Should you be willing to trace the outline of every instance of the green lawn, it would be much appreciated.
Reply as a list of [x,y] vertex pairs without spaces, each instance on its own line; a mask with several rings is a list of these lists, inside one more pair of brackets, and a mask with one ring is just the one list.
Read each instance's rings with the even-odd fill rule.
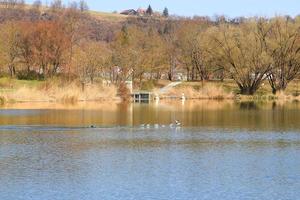
[[21,80],[13,79],[5,77],[6,78],[0,78],[0,91],[6,90],[14,90],[23,87],[32,88],[40,86],[45,81],[29,80]]

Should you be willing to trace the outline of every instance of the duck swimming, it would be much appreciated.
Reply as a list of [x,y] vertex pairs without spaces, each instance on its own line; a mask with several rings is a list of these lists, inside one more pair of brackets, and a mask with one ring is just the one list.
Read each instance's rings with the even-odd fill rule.
[[172,128],[173,127],[180,127],[181,125],[181,123],[177,120],[175,120],[175,123],[171,123],[169,126]]

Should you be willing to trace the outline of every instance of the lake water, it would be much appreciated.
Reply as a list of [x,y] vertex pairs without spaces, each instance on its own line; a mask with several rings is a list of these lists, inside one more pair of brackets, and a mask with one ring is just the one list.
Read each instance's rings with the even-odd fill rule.
[[[196,199],[223,200],[257,199],[262,200],[292,200],[300,198],[300,103],[247,103],[199,101],[197,102],[173,102],[154,104],[81,104],[77,105],[35,104],[20,104],[0,108],[0,200],[113,200],[117,199],[184,200]],[[181,127],[168,126],[177,119],[182,123]],[[149,124],[150,128],[139,125]],[[89,128],[92,124],[95,128]]]

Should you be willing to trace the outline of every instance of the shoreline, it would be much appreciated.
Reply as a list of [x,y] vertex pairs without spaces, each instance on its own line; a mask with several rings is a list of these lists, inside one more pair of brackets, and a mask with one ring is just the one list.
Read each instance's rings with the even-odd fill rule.
[[270,99],[262,98],[252,98],[248,97],[227,99],[219,99],[197,98],[188,98],[184,100],[177,98],[163,98],[158,101],[154,100],[150,100],[149,102],[145,103],[139,103],[132,101],[122,101],[121,98],[109,98],[93,100],[79,100],[70,102],[58,101],[36,100],[23,100],[7,101],[3,103],[0,103],[0,109],[11,108],[15,107],[22,109],[22,107],[27,108],[46,107],[51,106],[62,108],[75,107],[80,107],[84,108],[84,107],[93,109],[104,108],[102,107],[108,108],[113,105],[132,104],[147,104],[151,105],[158,104],[164,105],[181,104],[195,104],[200,103],[198,104],[209,103],[249,103],[247,102],[254,103],[279,103],[283,104],[287,103],[300,102],[300,98],[268,98]]
[[[105,102],[122,103],[122,97],[118,96],[118,90],[116,86],[104,84],[99,80],[95,81],[95,83],[86,85],[83,91],[80,82],[76,81],[67,82],[61,79],[52,79],[45,81],[27,81],[14,79],[0,78],[0,105],[19,103],[45,103],[68,104],[73,104],[85,102]],[[242,95],[238,94],[238,90],[232,80],[225,80],[222,82],[185,82],[175,87],[173,87],[162,93],[161,90],[172,82],[166,81],[161,81],[159,82],[151,88],[145,88],[145,91],[147,91],[151,94],[150,101],[156,102],[157,100],[162,101],[176,101],[180,102],[185,101],[225,101],[242,102],[246,101],[257,102],[269,102],[278,101],[283,102],[300,101],[298,82],[293,82],[285,93],[272,94],[268,85],[264,85],[255,95]],[[127,96],[125,95],[127,102],[134,101],[127,93]],[[138,90],[136,87],[134,90]]]

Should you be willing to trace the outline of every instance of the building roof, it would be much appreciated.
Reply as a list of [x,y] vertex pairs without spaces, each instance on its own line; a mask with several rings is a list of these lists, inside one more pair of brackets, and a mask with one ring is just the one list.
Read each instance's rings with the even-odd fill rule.
[[127,9],[129,10],[125,10],[121,12],[120,13],[120,14],[127,15],[136,15],[137,13],[137,11],[133,9]]

